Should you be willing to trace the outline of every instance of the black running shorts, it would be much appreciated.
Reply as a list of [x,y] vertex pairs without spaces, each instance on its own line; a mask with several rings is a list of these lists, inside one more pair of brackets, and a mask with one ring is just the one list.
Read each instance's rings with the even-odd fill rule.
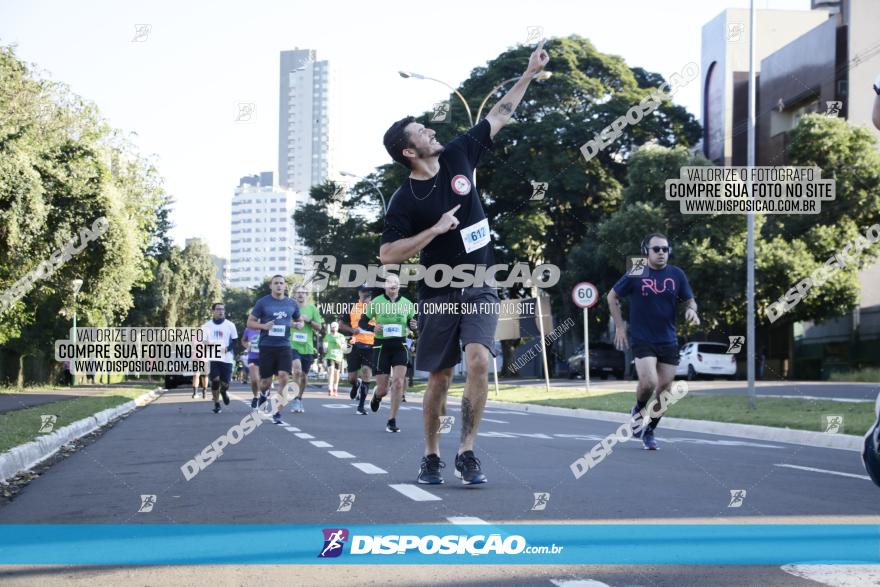
[[261,347],[259,357],[259,368],[261,378],[268,379],[281,372],[290,373],[292,364],[292,348],[288,345],[276,347]]

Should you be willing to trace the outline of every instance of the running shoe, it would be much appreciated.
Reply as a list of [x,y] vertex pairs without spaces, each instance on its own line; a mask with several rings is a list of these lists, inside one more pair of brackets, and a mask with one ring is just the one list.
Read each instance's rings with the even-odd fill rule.
[[197,393],[197,389],[195,388],[193,388],[193,392],[191,398],[195,398]]
[[356,410],[356,414],[361,415],[368,415],[366,411],[363,407],[364,406],[358,406]]
[[258,400],[257,401],[257,407],[262,406],[267,400],[268,402],[268,396],[265,392],[261,393]]
[[258,406],[258,398],[256,397],[254,397],[251,402],[251,407],[252,409],[256,409]]
[[864,441],[862,455],[863,464],[871,479],[876,485],[880,486],[880,393],[875,403],[875,410],[876,418],[874,423],[864,436]]
[[400,432],[400,428],[396,426],[396,419],[392,418],[393,419],[389,419],[386,425],[386,431],[391,433],[395,433]]
[[632,408],[631,413],[633,420],[632,422],[633,438],[639,439],[643,437],[642,436],[644,429],[644,424],[642,420],[635,420],[636,415],[638,414],[639,410],[637,405]]
[[219,402],[215,402],[215,405],[213,409],[213,412],[216,414],[220,413],[222,410],[220,405]]
[[417,481],[420,484],[441,484],[445,483],[440,470],[445,467],[445,463],[441,461],[438,455],[434,454],[430,454],[422,458],[420,465]]
[[230,403],[230,399],[228,395],[227,390],[226,388],[221,387],[220,391],[223,401],[224,405],[229,405]]
[[299,398],[295,398],[293,401],[292,412],[295,413],[304,413],[304,410],[302,400]]
[[374,394],[370,402],[370,408],[372,412],[377,412],[379,409],[381,402],[381,398],[378,398],[374,391]]
[[466,451],[459,455],[456,455],[455,461],[455,476],[461,479],[463,484],[479,484],[488,482],[486,476],[482,473],[479,459],[475,457],[473,451]]
[[643,445],[645,450],[658,450],[658,444],[656,440],[654,435],[654,431],[647,426],[642,433],[642,437]]
[[355,399],[362,384],[362,380],[358,377],[352,386],[350,393],[350,399]]
[[272,418],[274,424],[282,424],[282,415],[279,413],[275,413]]

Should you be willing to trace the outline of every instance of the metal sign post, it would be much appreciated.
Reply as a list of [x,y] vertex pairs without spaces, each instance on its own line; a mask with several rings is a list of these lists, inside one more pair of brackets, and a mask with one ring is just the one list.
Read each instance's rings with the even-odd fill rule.
[[573,303],[583,309],[584,331],[584,376],[586,393],[590,395],[589,343],[588,332],[588,309],[596,305],[599,299],[599,295],[598,288],[593,284],[589,282],[580,282],[573,287],[572,296]]

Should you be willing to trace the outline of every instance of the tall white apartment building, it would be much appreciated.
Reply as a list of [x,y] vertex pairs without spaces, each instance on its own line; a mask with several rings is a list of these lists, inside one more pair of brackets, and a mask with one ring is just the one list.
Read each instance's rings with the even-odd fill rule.
[[231,210],[229,285],[233,287],[248,287],[260,284],[265,278],[277,274],[303,274],[302,257],[305,251],[297,235],[292,217],[298,201],[298,193],[273,185],[273,172],[263,172],[258,175],[242,177],[233,197]]
[[290,51],[282,51],[280,55],[280,86],[278,182],[280,186],[307,195],[311,187],[318,184],[335,175],[334,148],[339,120],[334,111],[336,100],[336,81],[328,61],[317,61],[315,50],[297,49]]

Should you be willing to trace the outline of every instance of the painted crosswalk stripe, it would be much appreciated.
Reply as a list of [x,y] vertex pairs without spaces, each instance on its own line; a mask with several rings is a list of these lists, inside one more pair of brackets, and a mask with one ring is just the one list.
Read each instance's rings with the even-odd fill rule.
[[836,475],[846,477],[868,480],[870,480],[870,477],[866,475],[861,475],[816,468],[802,466],[787,464],[775,464],[775,466],[780,467],[795,469],[813,472]]
[[413,484],[389,484],[390,487],[407,497],[415,501],[438,501],[443,499],[428,492]]
[[348,459],[355,458],[355,455],[352,454],[345,451],[328,451],[331,455],[337,458],[344,459]]
[[367,474],[386,474],[388,472],[370,463],[361,463],[352,463],[352,465]]
[[323,448],[332,448],[333,445],[325,441],[316,441],[314,440],[309,443],[316,447]]
[[302,432],[298,433],[295,433],[295,436],[302,439],[314,439],[315,437],[307,433],[303,433]]
[[290,426],[286,426],[284,429],[291,432],[299,432],[302,431],[298,428]]
[[450,523],[458,525],[487,525],[489,523],[477,517],[459,516],[453,516],[451,517],[447,517],[447,519]]

